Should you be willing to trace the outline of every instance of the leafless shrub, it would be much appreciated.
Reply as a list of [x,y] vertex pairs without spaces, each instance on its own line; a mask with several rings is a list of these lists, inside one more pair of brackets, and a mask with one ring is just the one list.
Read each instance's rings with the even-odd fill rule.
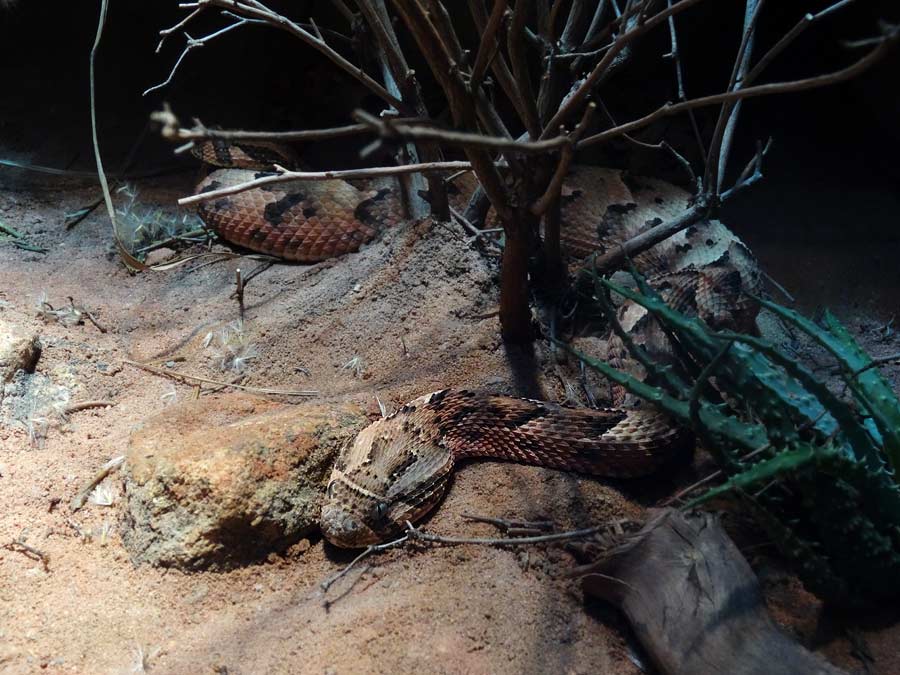
[[[389,167],[391,174],[410,172],[404,185],[414,204],[425,182],[419,172],[451,169],[450,162],[440,162],[444,148],[461,148],[481,185],[461,218],[480,226],[489,200],[504,230],[500,309],[501,330],[506,341],[521,342],[531,340],[528,261],[537,252],[549,287],[559,287],[564,279],[559,240],[560,200],[563,180],[575,152],[638,133],[661,118],[712,106],[720,110],[712,137],[702,139],[696,123],[692,125],[706,155],[694,182],[696,194],[689,209],[680,216],[658,225],[596,260],[601,271],[613,270],[631,256],[709,216],[725,200],[760,179],[766,143],[729,185],[726,173],[740,102],[750,97],[802,91],[848,80],[875,64],[900,37],[899,27],[882,24],[879,36],[850,45],[860,56],[840,70],[793,81],[758,84],[765,69],[809,26],[852,3],[840,0],[815,13],[803,14],[796,26],[755,58],[756,27],[764,1],[746,0],[741,42],[735,48],[733,72],[719,93],[692,99],[685,94],[685,74],[679,60],[675,19],[696,16],[686,12],[703,0],[546,1],[470,0],[466,3],[476,32],[461,36],[446,3],[436,0],[361,0],[333,3],[359,43],[370,43],[374,65],[353,63],[329,43],[331,31],[284,16],[258,0],[203,0],[178,24],[161,32],[162,41],[200,15],[218,11],[226,25],[202,38],[191,38],[163,86],[171,81],[186,54],[223,34],[250,25],[265,25],[287,32],[348,73],[389,107],[379,118],[358,111],[356,126],[282,133],[217,131],[199,125],[182,129],[171,112],[159,115],[164,135],[174,140],[223,139],[313,140],[368,133],[378,137],[364,152],[384,143],[396,148],[403,167]],[[641,116],[619,124],[595,115],[596,105],[651,31],[669,31],[679,101],[664,101]],[[394,15],[412,38],[450,107],[453,130],[426,121],[432,117],[395,32]],[[435,219],[450,218],[443,179],[430,172],[427,179],[430,208]],[[263,180],[328,179],[327,174],[285,174]],[[660,143],[655,146],[675,156],[691,173],[695,171],[672,144]],[[185,200],[218,198],[216,191]],[[370,169],[374,176],[388,169]],[[500,111],[513,110],[506,119]]]

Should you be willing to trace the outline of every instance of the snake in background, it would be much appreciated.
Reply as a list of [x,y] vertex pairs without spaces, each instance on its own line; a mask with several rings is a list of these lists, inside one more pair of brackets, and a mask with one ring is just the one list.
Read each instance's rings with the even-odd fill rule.
[[[627,478],[649,475],[694,444],[693,435],[653,408],[624,406],[601,409],[571,408],[544,401],[449,389],[423,395],[362,430],[338,455],[328,484],[320,522],[324,537],[340,547],[360,547],[386,540],[428,513],[444,495],[457,461],[474,457],[501,459],[606,477]],[[340,180],[275,183],[200,203],[199,215],[221,238],[251,250],[294,261],[315,262],[352,252],[403,220],[399,201],[392,189],[365,190]],[[758,293],[762,279],[757,263],[745,245],[719,221],[701,221],[635,257],[633,263],[671,307],[699,317],[713,327],[752,331],[758,307],[747,295]],[[623,171],[576,165],[563,190],[561,244],[574,259],[610,249],[658,223],[682,213],[690,195],[661,180],[630,177]],[[219,166],[199,183],[197,193],[228,187],[270,174],[274,165],[291,166],[295,158],[281,146],[267,143],[233,144],[218,140],[196,144],[193,152],[208,165]],[[616,313],[626,332],[655,359],[671,360],[671,348],[655,321],[636,303],[624,302]],[[617,366],[642,376],[620,339],[610,339],[608,358]]]

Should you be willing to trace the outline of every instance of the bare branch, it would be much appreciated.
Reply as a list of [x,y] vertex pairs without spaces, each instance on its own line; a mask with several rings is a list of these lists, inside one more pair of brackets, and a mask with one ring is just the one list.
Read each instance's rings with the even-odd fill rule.
[[[503,54],[498,52],[490,61],[491,70],[500,86],[515,109],[520,121],[524,124],[527,117],[526,105],[516,84],[515,80]],[[480,33],[485,34],[487,28],[488,20],[482,0],[469,0],[468,4],[474,21]],[[473,87],[472,92],[478,92]]]
[[331,0],[332,3],[336,8],[344,17],[348,22],[353,22],[355,18],[355,14],[347,5],[343,0]]
[[[718,194],[723,180],[741,102],[737,100],[723,105],[711,140],[704,183],[714,194]],[[754,41],[755,27],[765,0],[746,0],[744,22],[742,37],[728,85],[727,92],[741,89],[749,67]]]
[[500,538],[472,537],[450,537],[433,534],[414,527],[411,523],[407,522],[407,537],[411,540],[416,540],[447,545],[516,546],[550,543],[590,537],[599,533],[613,529],[613,524],[609,523],[581,529],[535,536]]
[[[517,90],[523,102],[524,122],[531,140],[541,138],[541,128],[534,93],[532,89],[531,82],[525,50],[524,32],[527,13],[532,3],[527,0],[518,0],[514,10],[510,28],[507,35],[507,48],[509,53]],[[557,3],[556,8],[562,3]]]
[[854,0],[841,0],[814,15],[809,13],[800,19],[797,24],[776,43],[763,57],[744,79],[746,83],[753,82],[772,60],[776,57],[813,23],[851,4]]
[[307,397],[318,396],[320,392],[313,390],[286,390],[273,388],[242,385],[235,382],[227,382],[158,368],[151,365],[134,361],[123,359],[123,363],[163,377],[175,380],[184,384],[210,384],[219,387],[228,387],[261,394],[277,395],[295,397]]
[[452,145],[485,148],[528,155],[542,155],[565,146],[571,141],[563,135],[541,141],[526,141],[509,138],[488,136],[482,134],[449,130],[415,124],[408,124],[400,120],[379,119],[361,110],[353,112],[354,119],[358,120],[368,129],[387,139],[394,138],[409,138],[419,140],[433,140]]
[[547,134],[549,130],[558,128],[572,112],[582,104],[593,89],[605,79],[608,67],[612,64],[617,55],[631,42],[675,14],[681,12],[702,0],[680,0],[673,5],[661,11],[649,19],[622,33],[585,80],[580,83],[565,99],[557,112],[545,127],[544,134]]
[[159,31],[161,38],[155,51],[158,54],[161,50],[168,36],[187,25],[190,21],[202,12],[202,8],[198,7],[176,24],[168,29],[163,29]]
[[[192,38],[189,34],[185,33],[186,45],[184,49],[173,66],[166,80],[145,90],[142,95],[145,96],[152,92],[165,87],[169,85],[174,77],[176,72],[183,61],[190,52],[195,49],[203,46],[212,40],[236,28],[253,23],[263,23],[249,19],[241,18],[234,23],[201,38],[196,39]],[[185,22],[194,16],[200,10],[196,10],[185,19]],[[162,46],[162,39],[159,45]]]
[[483,32],[474,64],[469,84],[470,89],[474,91],[480,87],[487,69],[499,51],[499,42],[496,36],[508,4],[508,0],[496,0],[488,22]]
[[827,74],[793,81],[754,86],[699,98],[676,104],[667,103],[646,116],[583,139],[577,144],[577,149],[604,142],[644,127],[661,118],[695,108],[759,96],[805,91],[846,81],[862,73],[883,58],[900,36],[900,31],[893,29],[878,41],[876,47],[860,59],[844,69]]
[[709,204],[702,194],[693,205],[675,218],[655,226],[630,239],[621,246],[597,257],[594,261],[594,268],[598,274],[603,274],[618,268],[628,259],[637,255],[673,235],[705,218],[709,212]]
[[577,33],[583,24],[582,20],[584,15],[585,3],[578,0],[574,0],[571,5],[563,31],[560,38],[560,42],[561,46],[564,51],[571,51],[578,43]]
[[[677,86],[678,100],[681,102],[688,100],[685,87],[683,66],[680,57],[674,16],[670,16],[668,19],[670,34],[670,40],[671,48],[670,55],[673,60],[675,69]],[[705,164],[707,152],[693,110],[689,110],[688,115],[698,148],[700,154]],[[667,0],[668,7],[671,7],[672,0]]]
[[[425,118],[429,117],[417,80],[402,51],[384,0],[357,0],[357,4],[370,27],[380,47],[379,54],[385,85],[391,93],[398,96],[419,115]],[[405,203],[414,217],[425,216],[425,202],[420,196],[426,189],[430,197],[428,205],[433,216],[439,220],[450,220],[445,184],[433,176],[423,176],[419,174],[409,174],[399,180],[404,192]],[[411,143],[402,148],[401,163],[435,162],[443,159],[440,147],[430,141],[419,144]]]
[[259,20],[289,33],[318,51],[340,68],[360,82],[376,95],[400,111],[405,109],[403,103],[359,67],[354,65],[331,47],[322,39],[305,30],[302,26],[271,10],[256,0],[197,0],[197,7],[213,6],[220,7],[243,16]]
[[346,180],[350,179],[394,176],[419,172],[452,171],[471,168],[471,163],[460,161],[411,164],[409,165],[317,172],[299,172],[283,170],[279,173],[232,186],[206,192],[183,198],[178,201],[178,205],[185,206],[238,193],[247,190],[282,182],[299,181]]
[[[195,126],[189,129],[180,126],[180,122],[166,104],[163,110],[151,113],[151,120],[162,125],[160,132],[163,137],[169,140],[182,142],[202,140],[253,141],[298,142],[327,140],[358,135],[365,135],[373,133],[369,124],[357,124],[331,128],[277,132],[211,129],[195,120]],[[427,120],[420,118],[400,118],[396,121],[426,123]]]
[[757,152],[753,159],[748,163],[733,187],[721,194],[721,199],[723,202],[732,197],[737,193],[759,181],[763,177],[762,168],[762,161],[770,149],[772,144],[772,140],[770,137],[764,147],[759,143]]
[[585,109],[582,119],[569,137],[561,135],[560,138],[566,138],[569,142],[563,146],[560,159],[553,175],[543,195],[531,205],[530,210],[535,216],[540,216],[547,212],[553,203],[559,198],[564,179],[568,172],[574,153],[574,145],[587,129],[596,110],[596,104],[592,102]]
[[[461,78],[457,66],[452,60],[427,12],[416,0],[393,0],[406,25],[413,34],[420,49],[447,96],[455,124],[473,129],[479,120],[490,130],[502,125],[496,112],[478,91],[473,98]],[[503,182],[491,157],[487,151],[476,148],[467,148],[466,152],[482,184],[498,214],[504,222],[512,222],[512,215]]]
[[608,4],[607,0],[598,0],[595,11],[590,24],[584,37],[583,44],[589,43],[593,38],[599,29]]

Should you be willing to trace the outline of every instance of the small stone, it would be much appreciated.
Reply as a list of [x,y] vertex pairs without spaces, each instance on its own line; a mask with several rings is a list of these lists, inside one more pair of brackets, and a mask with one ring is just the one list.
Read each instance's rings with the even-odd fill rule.
[[186,599],[187,604],[194,604],[204,599],[208,594],[209,588],[207,584],[199,584],[193,591]]
[[311,543],[309,539],[303,538],[298,542],[289,547],[285,553],[286,557],[297,557],[304,554],[310,549]]
[[99,362],[95,364],[96,369],[102,374],[109,376],[112,376],[122,371],[122,366],[118,363],[111,364],[104,362]]
[[167,247],[161,247],[163,248],[156,249],[148,253],[144,262],[146,265],[150,266],[162,263],[167,261],[176,255],[176,251]]
[[202,398],[175,406],[150,419],[132,433],[123,470],[126,497],[121,526],[122,539],[133,562],[190,569],[210,568],[223,569],[266,558],[269,553],[285,551],[317,527],[325,484],[338,450],[369,422],[360,409],[346,404],[286,406],[241,394]]
[[41,352],[42,346],[37,333],[27,331],[11,323],[0,321],[0,387],[11,380],[18,370],[33,371]]

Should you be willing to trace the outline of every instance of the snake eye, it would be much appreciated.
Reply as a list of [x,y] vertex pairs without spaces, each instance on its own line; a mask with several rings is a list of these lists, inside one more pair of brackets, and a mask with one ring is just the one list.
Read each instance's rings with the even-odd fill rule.
[[335,496],[335,488],[337,481],[332,479],[328,484],[326,490],[326,495],[329,499],[333,499]]
[[379,519],[384,518],[387,513],[389,507],[387,503],[383,502],[379,502],[375,508],[376,514]]

